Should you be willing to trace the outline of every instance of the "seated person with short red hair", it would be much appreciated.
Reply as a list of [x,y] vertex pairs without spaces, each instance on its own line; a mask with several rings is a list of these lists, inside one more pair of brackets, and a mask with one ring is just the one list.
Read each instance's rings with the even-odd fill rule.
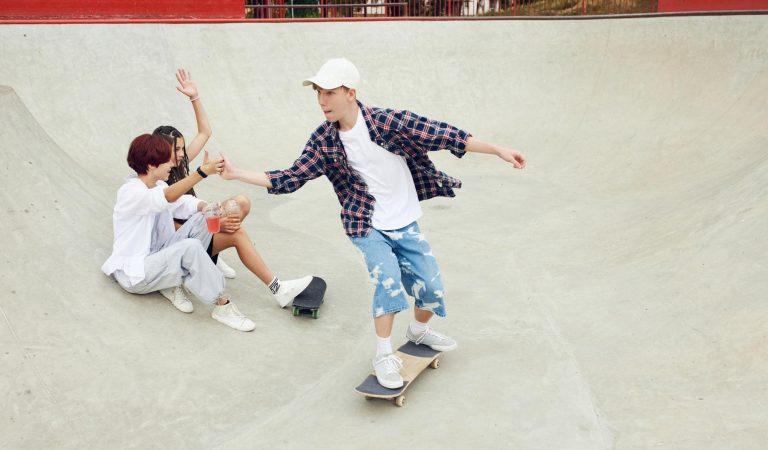
[[[114,278],[127,293],[144,294],[159,291],[180,311],[189,313],[193,311],[192,303],[186,297],[181,285],[206,304],[213,304],[212,318],[242,332],[255,329],[255,323],[241,313],[225,292],[224,277],[210,258],[226,248],[235,247],[243,263],[270,287],[279,305],[284,308],[311,280],[311,276],[302,279],[280,282],[258,254],[245,230],[241,228],[232,233],[211,233],[208,229],[202,211],[207,203],[184,193],[208,176],[222,172],[223,162],[221,158],[210,160],[206,151],[203,164],[188,176],[170,186],[166,182],[173,164],[171,145],[162,137],[145,134],[134,139],[130,146],[126,162],[137,174],[128,177],[118,191],[113,214],[114,237],[112,254],[102,267],[102,272]],[[177,231],[174,227],[173,218],[187,220]]]

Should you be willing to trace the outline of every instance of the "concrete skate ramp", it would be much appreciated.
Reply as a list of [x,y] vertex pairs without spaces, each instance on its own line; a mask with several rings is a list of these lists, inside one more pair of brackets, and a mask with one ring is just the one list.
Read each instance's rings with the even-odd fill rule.
[[[587,448],[763,448],[768,434],[766,261],[768,220],[768,16],[734,16],[578,21],[418,22],[293,24],[121,25],[0,26],[0,181],[2,247],[0,292],[0,448]],[[435,325],[461,343],[436,370],[425,373],[409,390],[405,408],[359,398],[352,390],[367,374],[374,347],[370,310],[371,291],[360,256],[344,236],[330,183],[321,178],[291,196],[267,196],[261,188],[214,179],[199,185],[199,196],[213,200],[242,191],[253,200],[253,211],[245,226],[268,263],[284,278],[314,273],[328,280],[327,300],[319,320],[297,319],[275,306],[263,286],[228,252],[223,256],[239,273],[227,286],[241,309],[258,323],[253,333],[237,333],[215,322],[200,302],[191,316],[178,313],[160,295],[129,296],[98,270],[112,248],[111,210],[115,192],[129,171],[124,161],[130,139],[161,124],[176,124],[188,137],[195,131],[191,107],[174,89],[173,69],[185,65],[198,83],[215,132],[210,149],[227,151],[238,165],[256,169],[288,167],[321,117],[311,91],[299,84],[326,59],[342,54],[355,61],[366,81],[359,98],[371,104],[404,108],[454,123],[485,139],[518,148],[529,157],[529,168],[519,173],[492,157],[471,154],[459,161],[446,152],[432,157],[441,169],[465,181],[456,198],[426,201],[422,225],[440,262],[448,293],[448,317]],[[403,341],[406,315],[395,323],[394,342]]]

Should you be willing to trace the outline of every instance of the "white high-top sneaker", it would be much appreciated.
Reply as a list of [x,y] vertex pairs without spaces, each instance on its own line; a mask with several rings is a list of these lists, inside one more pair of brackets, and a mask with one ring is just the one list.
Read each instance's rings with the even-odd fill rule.
[[277,293],[273,295],[281,308],[286,307],[289,303],[309,285],[313,277],[309,275],[302,278],[293,280],[280,281],[280,286]]
[[181,286],[176,286],[176,287],[165,289],[158,291],[167,299],[180,311],[186,313],[193,313],[193,306],[190,300],[186,296]]
[[247,332],[252,331],[255,327],[255,323],[239,311],[235,304],[230,300],[227,304],[223,305],[215,304],[212,313],[212,318],[236,330]]
[[217,260],[217,266],[226,278],[233,279],[236,277],[236,271],[232,268],[219,256]]

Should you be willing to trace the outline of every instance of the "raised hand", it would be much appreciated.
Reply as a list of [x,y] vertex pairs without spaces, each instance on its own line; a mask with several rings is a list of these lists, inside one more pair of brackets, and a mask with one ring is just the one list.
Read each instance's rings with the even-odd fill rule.
[[224,168],[224,162],[222,158],[218,158],[211,160],[207,150],[205,150],[204,155],[203,164],[200,166],[202,171],[208,175],[217,174],[221,174]]
[[177,80],[180,86],[175,87],[177,90],[191,99],[194,99],[198,97],[198,90],[196,84],[192,81],[191,76],[185,69],[182,68],[177,70],[176,75]]

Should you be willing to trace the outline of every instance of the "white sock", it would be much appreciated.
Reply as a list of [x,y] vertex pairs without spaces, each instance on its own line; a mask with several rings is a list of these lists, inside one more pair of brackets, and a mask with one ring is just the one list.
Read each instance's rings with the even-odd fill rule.
[[377,356],[392,354],[391,337],[382,338],[377,336]]
[[276,277],[274,277],[272,281],[268,284],[268,287],[273,295],[275,294],[279,291],[280,287],[280,280]]
[[428,326],[427,323],[423,323],[416,320],[414,320],[409,326],[411,333],[418,335],[423,333],[427,330]]

